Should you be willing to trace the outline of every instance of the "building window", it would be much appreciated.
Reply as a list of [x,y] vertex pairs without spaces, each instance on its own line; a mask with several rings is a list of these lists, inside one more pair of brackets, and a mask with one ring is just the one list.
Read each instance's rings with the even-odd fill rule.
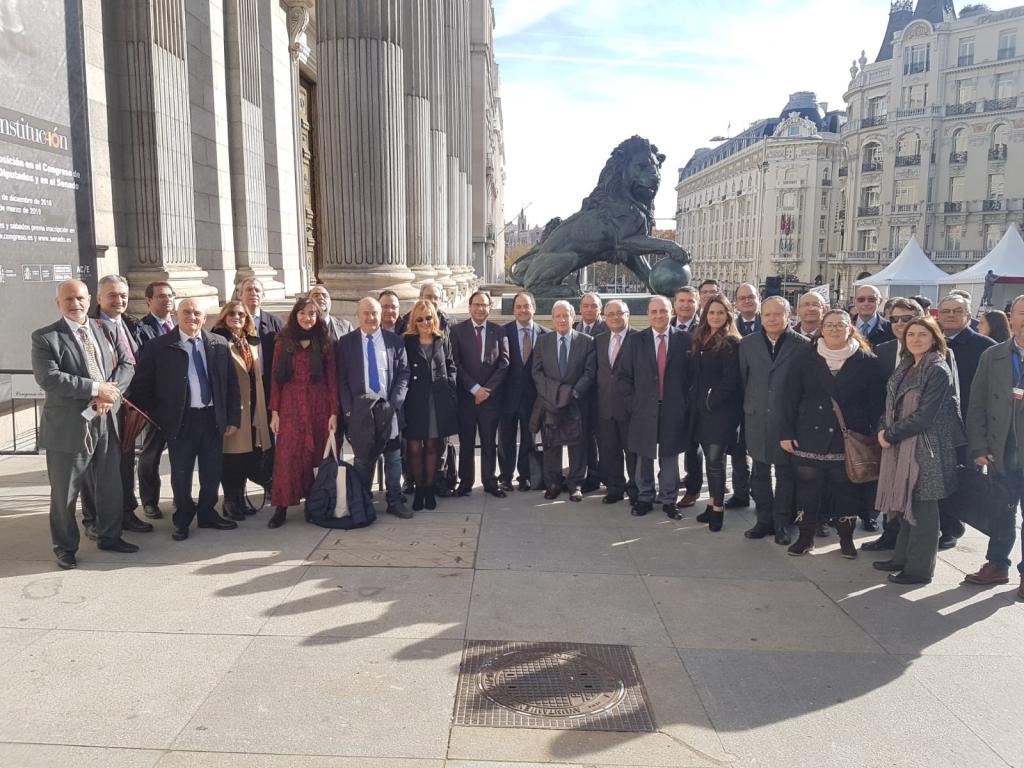
[[1001,173],[988,174],[988,185],[987,200],[1002,200],[1004,196],[1005,184],[1005,176]]
[[824,190],[821,194],[821,208],[828,208],[828,192]]
[[963,232],[963,225],[947,225],[945,232],[945,250],[950,251],[959,251],[961,248],[961,243]]
[[993,87],[994,98],[998,100],[1008,99],[1013,96],[1013,75],[1010,73],[1000,73],[995,76]]
[[1016,57],[1016,30],[1005,30],[1000,32],[997,58],[1001,60]]
[[915,132],[911,132],[905,134],[899,138],[897,146],[897,157],[911,157],[920,155],[920,146],[921,142],[919,134]]
[[961,176],[950,177],[949,186],[949,202],[961,202],[965,199],[966,181],[965,177]]
[[912,46],[904,50],[904,75],[910,75],[929,71],[930,57],[930,44],[917,45]]
[[862,251],[877,251],[878,234],[876,229],[865,229],[857,231],[857,250]]
[[914,233],[914,227],[910,225],[894,226],[891,231],[891,248],[894,250],[902,250],[906,245]]
[[1009,129],[1007,124],[997,124],[992,132],[989,155],[989,159],[993,161],[1002,160],[1006,160],[1008,151],[1009,133]]
[[915,194],[916,181],[911,179],[896,180],[894,192],[894,203],[897,212],[907,212],[916,200],[916,192]]
[[966,66],[973,65],[974,61],[974,52],[975,42],[974,38],[964,38],[959,41],[958,66]]
[[1001,229],[1001,225],[997,224],[988,224],[985,229],[985,250],[992,250],[998,243],[1002,236]]
[[785,192],[782,196],[782,209],[792,210],[796,207],[797,197],[795,192]]
[[903,88],[903,109],[921,109],[927,106],[927,85],[916,85]]
[[976,100],[976,80],[972,78],[970,79],[956,80],[956,103],[960,105],[972,103]]
[[880,206],[880,186],[869,186],[862,189],[862,206],[868,208]]

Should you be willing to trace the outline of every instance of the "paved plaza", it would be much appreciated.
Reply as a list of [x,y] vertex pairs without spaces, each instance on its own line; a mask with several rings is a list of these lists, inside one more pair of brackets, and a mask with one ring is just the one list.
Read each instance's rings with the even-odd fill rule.
[[[183,544],[171,541],[169,520],[158,521],[155,533],[128,535],[143,548],[134,557],[101,552],[83,538],[77,571],[58,571],[49,547],[44,461],[38,457],[5,457],[0,469],[0,767],[200,768],[530,768],[539,765],[661,767],[710,766],[964,768],[1024,766],[1024,604],[1014,601],[1015,584],[988,589],[960,586],[961,578],[981,564],[985,539],[971,531],[955,550],[941,553],[934,583],[924,587],[894,587],[872,568],[868,552],[854,562],[840,559],[834,534],[810,556],[795,559],[770,540],[744,540],[752,512],[727,513],[724,531],[715,535],[689,517],[678,523],[659,513],[632,519],[626,504],[603,506],[597,493],[576,504],[528,493],[446,500],[408,522],[387,517],[364,531],[326,531],[303,523],[298,509],[278,531],[266,529],[267,509],[231,531],[198,530]],[[567,658],[574,643],[604,646],[632,664],[635,697],[654,725],[636,732],[463,724],[462,694],[478,697],[488,683],[480,676],[458,678],[464,650],[546,642],[534,659]]]

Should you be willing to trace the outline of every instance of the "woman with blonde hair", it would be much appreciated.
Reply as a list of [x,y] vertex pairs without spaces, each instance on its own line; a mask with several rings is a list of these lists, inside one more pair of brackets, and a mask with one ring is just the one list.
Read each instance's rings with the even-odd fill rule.
[[406,450],[409,469],[415,484],[413,511],[436,508],[434,489],[436,471],[439,463],[441,439],[456,434],[458,430],[456,398],[456,368],[449,342],[441,328],[439,315],[433,303],[425,300],[418,300],[409,315],[410,320],[404,338],[410,371],[409,387],[404,405]]
[[239,383],[241,415],[240,428],[232,434],[224,436],[224,454],[222,480],[225,517],[240,522],[251,509],[245,499],[245,487],[249,479],[267,488],[269,477],[264,477],[262,453],[271,448],[271,437],[268,423],[262,372],[261,343],[252,318],[241,301],[233,300],[226,303],[214,323],[212,331],[228,340],[232,360]]

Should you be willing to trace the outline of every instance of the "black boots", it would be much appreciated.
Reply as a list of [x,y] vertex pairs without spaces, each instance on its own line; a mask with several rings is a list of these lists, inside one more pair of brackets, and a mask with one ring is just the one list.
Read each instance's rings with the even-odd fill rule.
[[268,522],[268,528],[277,528],[286,523],[287,507],[278,506],[276,507],[273,515]]
[[857,549],[853,539],[853,533],[857,518],[855,517],[837,518],[836,525],[840,540],[840,550],[843,557],[849,559],[855,559],[857,556]]
[[724,522],[724,508],[715,510],[709,504],[708,511],[709,515],[708,526],[710,531],[717,532],[721,530]]
[[815,520],[806,518],[803,511],[798,512],[796,522],[799,527],[799,538],[786,551],[793,556],[798,556],[806,554],[813,550],[815,534],[818,527]]
[[245,507],[244,493],[236,492],[229,496],[225,495],[223,503],[223,514],[227,519],[235,521],[242,521],[246,518],[244,513]]

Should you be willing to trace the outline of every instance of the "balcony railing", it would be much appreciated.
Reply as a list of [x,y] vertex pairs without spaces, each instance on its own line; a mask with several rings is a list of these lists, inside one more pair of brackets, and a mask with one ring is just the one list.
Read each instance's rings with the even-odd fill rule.
[[822,179],[821,185],[824,187],[831,187],[832,185],[832,180],[829,178],[824,178],[826,179]]
[[858,217],[864,217],[879,216],[881,211],[880,206],[874,205],[876,206],[862,206],[858,207]]
[[860,126],[863,129],[884,125],[887,121],[887,114],[880,114],[867,117],[861,119]]
[[900,214],[917,213],[920,209],[920,203],[894,203],[891,207],[891,212],[895,214]]
[[991,161],[1005,161],[1007,158],[1007,145],[1003,144],[997,144],[990,148],[988,152],[988,159]]
[[934,251],[931,255],[931,260],[935,263],[957,263],[970,264],[975,263],[985,256],[986,251],[982,250],[956,250],[942,250]]
[[973,54],[969,55],[961,56],[958,57],[957,66],[959,67],[970,66],[974,64],[974,58]]
[[886,263],[892,261],[898,253],[894,251],[866,250],[860,250],[856,251],[841,251],[835,255],[834,261],[847,263],[870,264],[877,264]]
[[947,105],[945,111],[946,116],[951,116],[969,114],[976,112],[976,102],[974,101],[960,103]]
[[948,201],[943,204],[943,213],[961,213],[963,210],[963,202],[948,202]]
[[919,153],[914,155],[908,155],[900,156],[898,154],[895,158],[895,163],[896,167],[920,166],[921,162],[921,157]]
[[844,166],[838,169],[838,177],[842,178],[843,177],[847,177],[849,171],[848,167]]
[[881,171],[883,167],[883,163],[880,161],[864,161],[862,164],[862,172],[868,173],[869,172],[877,172]]
[[998,49],[997,60],[1003,60],[1013,58],[1017,55],[1016,54],[1015,47],[1007,47]]
[[982,211],[990,212],[993,211],[999,211],[1003,210],[1003,199],[986,199],[982,201]]
[[986,112],[1014,109],[1017,105],[1017,97],[1007,97],[1009,98],[991,99],[984,100],[983,109]]
[[842,209],[838,211],[838,219],[841,221],[845,221],[846,217],[846,209]]
[[950,164],[963,164],[967,162],[968,158],[968,151],[953,151],[950,155]]

